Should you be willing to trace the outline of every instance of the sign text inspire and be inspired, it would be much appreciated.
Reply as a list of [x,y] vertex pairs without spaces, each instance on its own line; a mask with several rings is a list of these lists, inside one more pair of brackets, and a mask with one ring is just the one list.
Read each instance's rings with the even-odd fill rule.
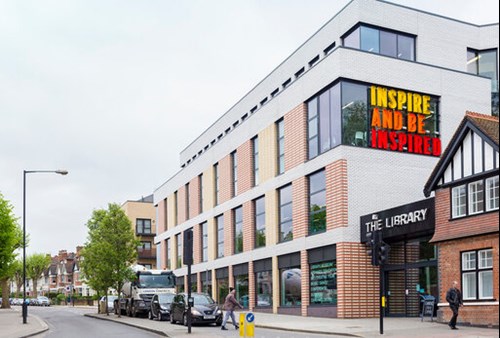
[[[440,156],[441,152],[441,142],[438,137],[428,136],[425,127],[425,120],[431,116],[430,105],[430,96],[412,92],[387,88],[376,86],[371,86],[370,91],[370,104],[373,108],[371,120],[371,147],[373,148],[435,156]],[[403,109],[406,109],[406,114],[402,113]]]

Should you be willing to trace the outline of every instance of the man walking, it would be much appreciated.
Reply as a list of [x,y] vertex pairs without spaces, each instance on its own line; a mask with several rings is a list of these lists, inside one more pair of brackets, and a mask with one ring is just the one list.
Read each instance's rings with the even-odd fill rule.
[[448,302],[453,314],[450,320],[448,325],[449,325],[451,329],[455,330],[459,329],[456,326],[457,319],[458,315],[459,307],[463,305],[462,296],[460,291],[457,287],[459,282],[455,281],[454,281],[451,288],[447,291],[446,297],[446,301]]
[[222,325],[221,330],[228,330],[225,326],[230,315],[235,329],[238,329],[239,327],[237,323],[235,318],[234,311],[236,307],[243,308],[240,303],[236,300],[235,296],[236,290],[232,287],[230,287],[229,291],[230,291],[228,295],[226,296],[224,306],[224,310],[226,310],[223,321]]

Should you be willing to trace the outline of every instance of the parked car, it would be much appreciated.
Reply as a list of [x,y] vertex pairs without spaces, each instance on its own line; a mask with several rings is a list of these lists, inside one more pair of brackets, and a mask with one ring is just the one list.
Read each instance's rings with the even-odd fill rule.
[[[192,324],[211,324],[215,323],[219,327],[222,323],[222,311],[216,302],[212,298],[211,296],[205,293],[190,293],[195,303],[191,309],[192,319]],[[186,293],[182,293],[175,296],[170,309],[170,320],[172,324],[179,322],[187,326],[188,297]]]
[[37,304],[40,306],[50,306],[50,302],[48,298],[44,296],[38,296],[37,299]]
[[162,321],[170,319],[170,307],[176,294],[173,293],[162,293],[153,295],[151,302],[151,308],[148,315],[149,319],[153,320],[154,319]]
[[[119,296],[109,295],[107,297],[107,311],[109,312],[113,312],[114,310],[114,301],[119,298],[117,297]],[[106,302],[106,296],[102,296],[100,300],[100,304],[102,302]]]

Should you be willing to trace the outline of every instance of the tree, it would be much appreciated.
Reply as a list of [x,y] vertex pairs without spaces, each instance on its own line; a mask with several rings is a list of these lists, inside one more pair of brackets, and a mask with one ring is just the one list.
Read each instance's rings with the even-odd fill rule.
[[33,287],[34,293],[33,297],[36,298],[37,296],[37,288],[38,280],[46,269],[48,268],[51,262],[51,258],[50,255],[42,254],[38,254],[36,253],[31,255],[26,258],[26,274],[27,278],[33,280]]
[[88,231],[88,238],[82,253],[82,272],[91,287],[100,292],[107,295],[109,287],[113,287],[119,292],[125,282],[134,278],[134,274],[130,267],[137,259],[137,248],[140,243],[136,238],[130,221],[118,204],[110,203],[107,210],[100,209],[93,212],[92,217],[87,223]]
[[14,264],[17,255],[16,250],[22,246],[22,232],[18,224],[18,218],[15,217],[13,213],[13,208],[9,201],[5,200],[2,194],[0,192],[0,284],[2,291],[2,308],[10,308],[9,299],[9,291],[8,282],[14,272]]
[[13,269],[14,271],[13,278],[16,285],[16,298],[19,298],[21,294],[21,287],[23,283],[23,264],[21,260],[17,260],[12,264],[14,264]]

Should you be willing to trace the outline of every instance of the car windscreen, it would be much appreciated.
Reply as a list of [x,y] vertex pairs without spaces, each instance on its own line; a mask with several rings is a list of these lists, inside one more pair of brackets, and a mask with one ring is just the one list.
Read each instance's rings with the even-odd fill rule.
[[141,288],[174,288],[175,286],[174,279],[172,275],[154,275],[150,274],[152,275],[140,275],[138,281],[138,286]]
[[159,302],[163,304],[166,303],[172,303],[173,299],[175,295],[173,294],[168,293],[166,294],[160,294],[158,295],[159,299]]
[[193,295],[194,303],[194,305],[205,305],[214,304],[214,300],[210,297],[206,295]]

